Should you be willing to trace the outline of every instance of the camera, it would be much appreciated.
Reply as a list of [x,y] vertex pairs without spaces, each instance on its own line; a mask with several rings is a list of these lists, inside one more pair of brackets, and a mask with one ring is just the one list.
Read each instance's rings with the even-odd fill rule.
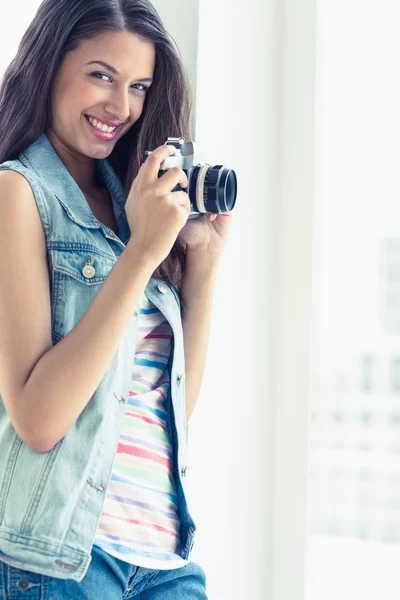
[[[221,214],[232,211],[236,202],[237,194],[237,178],[234,171],[222,165],[211,166],[203,163],[194,164],[194,142],[187,142],[182,138],[169,137],[165,145],[176,147],[175,153],[162,162],[158,175],[160,178],[169,168],[178,167],[184,171],[188,179],[188,188],[183,188],[178,185],[171,191],[185,191],[189,197],[191,208],[189,218],[198,218],[204,213]],[[152,151],[146,151],[145,156],[151,155]]]

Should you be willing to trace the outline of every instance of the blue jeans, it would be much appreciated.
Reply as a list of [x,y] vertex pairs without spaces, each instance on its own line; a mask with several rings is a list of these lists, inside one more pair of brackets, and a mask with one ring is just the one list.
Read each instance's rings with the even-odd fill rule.
[[92,558],[87,572],[81,582],[56,578],[35,573],[16,568],[0,561],[0,600],[98,600],[131,600],[175,600],[179,598],[187,600],[207,600],[206,589],[206,577],[204,571],[198,564],[191,562],[181,568],[169,570],[155,570],[131,565],[108,554],[94,544],[92,548]]

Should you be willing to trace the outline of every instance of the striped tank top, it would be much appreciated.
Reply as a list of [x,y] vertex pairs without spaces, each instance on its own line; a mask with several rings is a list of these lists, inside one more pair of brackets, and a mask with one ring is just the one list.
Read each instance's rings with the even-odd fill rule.
[[188,561],[181,558],[182,549],[179,534],[178,501],[173,474],[173,450],[168,433],[166,404],[170,382],[168,366],[171,350],[172,328],[158,308],[142,293],[138,314],[137,342],[132,379],[111,476],[101,516],[97,527],[94,544],[113,556],[130,564],[152,569],[171,569],[183,567]]

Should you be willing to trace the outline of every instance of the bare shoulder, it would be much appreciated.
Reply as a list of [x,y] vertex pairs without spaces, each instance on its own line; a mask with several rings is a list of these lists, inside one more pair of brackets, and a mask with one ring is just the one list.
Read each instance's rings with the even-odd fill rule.
[[[27,244],[37,250],[42,256],[45,249],[45,236],[35,198],[32,188],[27,178],[17,171],[9,170],[0,170],[0,229],[4,245],[4,236],[11,237],[14,239],[13,246],[16,243],[22,244],[22,248]],[[29,239],[26,239],[26,233],[30,232]]]
[[29,182],[21,173],[10,170],[0,170],[0,321],[3,325],[0,329],[0,392],[8,414],[17,432],[22,438],[25,432],[20,428],[18,404],[21,392],[34,366],[44,352],[52,346],[49,282],[45,235],[33,191]]

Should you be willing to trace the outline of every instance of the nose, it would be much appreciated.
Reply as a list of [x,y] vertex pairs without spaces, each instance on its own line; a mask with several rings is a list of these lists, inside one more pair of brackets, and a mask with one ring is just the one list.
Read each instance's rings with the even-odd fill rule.
[[105,109],[107,112],[111,121],[116,120],[122,121],[124,123],[129,119],[130,113],[130,109],[129,96],[127,92],[119,92],[117,91],[106,104]]

